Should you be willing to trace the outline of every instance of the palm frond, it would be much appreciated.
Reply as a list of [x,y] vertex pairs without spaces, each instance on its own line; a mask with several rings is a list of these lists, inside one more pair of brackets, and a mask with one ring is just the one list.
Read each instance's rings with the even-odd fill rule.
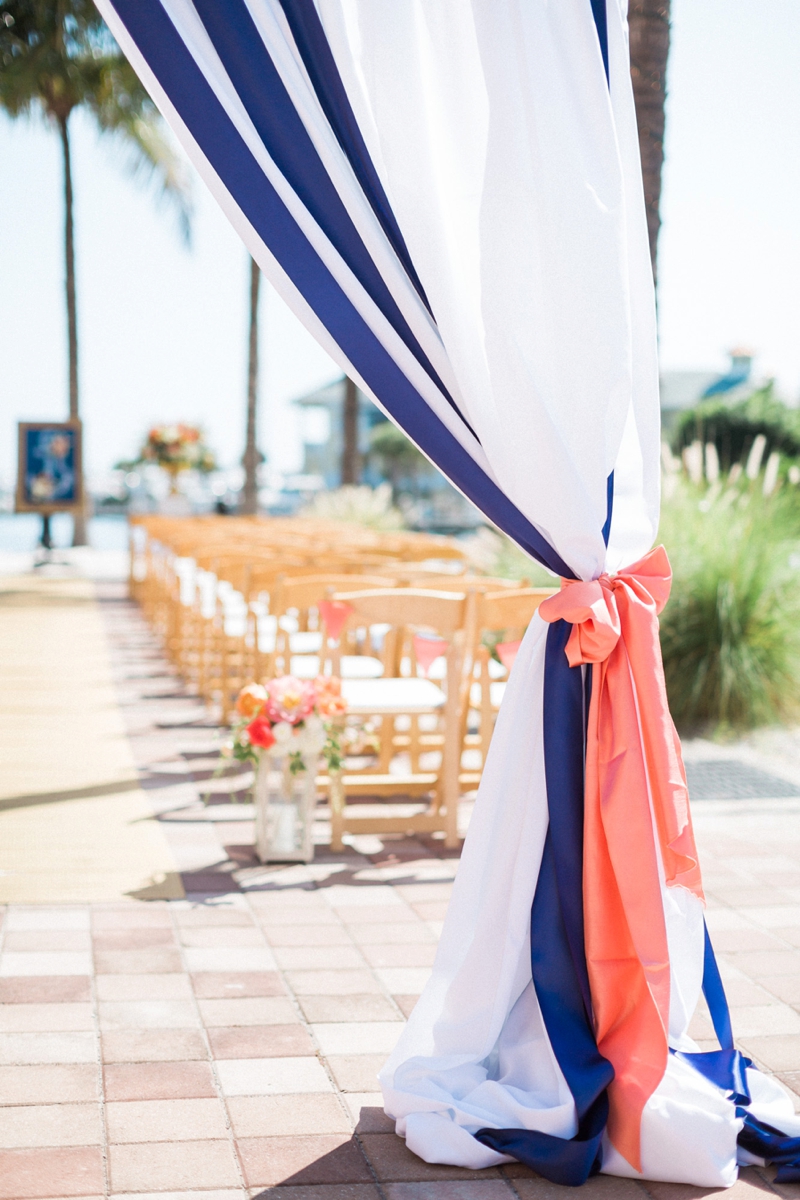
[[63,123],[74,109],[83,107],[92,112],[101,133],[111,135],[127,152],[127,160],[133,174],[156,181],[160,195],[175,207],[183,238],[188,241],[192,211],[190,177],[186,163],[170,139],[155,106],[90,0],[0,0],[0,106],[13,118],[41,110],[46,117]]
[[131,67],[120,53],[93,60],[91,67],[96,73],[92,88],[88,89],[85,102],[92,112],[101,133],[112,136],[127,152],[127,162],[133,176],[156,182],[161,197],[170,203],[176,212],[183,237],[188,242],[190,236],[192,211],[191,194],[191,178],[187,163],[170,138],[161,117],[151,99]]

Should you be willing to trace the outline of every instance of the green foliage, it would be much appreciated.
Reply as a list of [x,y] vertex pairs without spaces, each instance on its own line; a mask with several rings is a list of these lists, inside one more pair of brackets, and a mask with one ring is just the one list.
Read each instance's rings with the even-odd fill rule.
[[404,525],[403,514],[392,505],[392,492],[389,484],[382,484],[377,487],[347,485],[335,490],[320,492],[303,511],[301,515],[328,520],[341,521],[374,529],[388,531],[402,529]]
[[380,473],[390,480],[395,496],[400,492],[406,490],[416,491],[420,477],[435,470],[425,457],[402,431],[390,421],[375,424],[370,432],[370,458],[375,461]]
[[797,714],[800,694],[800,589],[789,559],[800,544],[800,522],[795,489],[785,489],[765,498],[759,483],[701,489],[676,476],[668,478],[659,537],[669,553],[674,573],[671,598],[661,618],[661,639],[669,701],[676,724],[684,732],[709,732],[717,735],[779,721]]
[[370,435],[370,449],[382,458],[400,464],[407,469],[415,468],[422,465],[428,466],[428,462],[425,457],[402,431],[390,421],[383,421],[373,426]]
[[144,173],[158,180],[162,194],[175,204],[185,237],[189,230],[188,176],[183,162],[168,140],[155,105],[118,47],[91,0],[0,0],[0,106],[12,119],[39,111],[50,121],[64,128],[73,110],[81,107],[91,113],[101,133],[112,136],[125,150],[133,173]]
[[329,772],[336,772],[342,769],[343,762],[342,739],[342,728],[331,722],[327,727],[327,739],[322,753],[327,765]]
[[721,398],[713,397],[682,413],[675,428],[673,445],[678,451],[696,441],[715,444],[722,467],[727,470],[735,463],[744,460],[757,435],[763,434],[767,440],[766,454],[776,450],[789,457],[800,457],[800,410],[789,408],[776,397],[773,383],[771,382],[739,403],[731,404]]

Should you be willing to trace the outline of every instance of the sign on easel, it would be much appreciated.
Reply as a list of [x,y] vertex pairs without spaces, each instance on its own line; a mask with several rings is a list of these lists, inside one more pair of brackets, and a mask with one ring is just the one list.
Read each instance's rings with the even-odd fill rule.
[[36,512],[44,516],[57,512],[76,512],[82,508],[81,425],[75,422],[21,422],[18,426],[18,466],[15,512]]

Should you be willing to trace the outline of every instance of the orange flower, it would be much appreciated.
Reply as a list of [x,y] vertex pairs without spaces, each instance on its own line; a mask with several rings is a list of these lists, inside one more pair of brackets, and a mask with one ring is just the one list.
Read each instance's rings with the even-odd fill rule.
[[334,676],[327,676],[319,675],[314,681],[314,687],[318,696],[327,695],[341,695],[341,678]]
[[333,695],[319,698],[317,707],[320,715],[324,717],[329,717],[341,715],[347,712],[348,706],[347,700],[342,696]]
[[263,713],[266,707],[267,691],[261,684],[251,683],[242,688],[235,704],[236,711],[245,718],[253,718]]
[[314,682],[314,686],[317,698],[317,710],[322,717],[340,715],[347,711],[347,701],[341,694],[341,678],[333,676],[318,676]]

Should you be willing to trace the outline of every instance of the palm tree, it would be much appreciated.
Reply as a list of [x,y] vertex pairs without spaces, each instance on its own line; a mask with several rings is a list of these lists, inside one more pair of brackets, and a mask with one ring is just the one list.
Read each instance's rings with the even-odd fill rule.
[[252,257],[250,263],[248,367],[247,380],[247,401],[246,444],[242,461],[245,473],[244,485],[242,495],[241,511],[248,515],[256,515],[258,510],[258,467],[262,459],[257,443],[257,402],[259,367],[258,352],[258,311],[261,271]]
[[341,464],[341,485],[358,485],[360,476],[360,458],[358,433],[359,413],[358,391],[354,381],[345,375],[342,415],[342,440],[343,444]]
[[[183,163],[167,140],[155,106],[115,42],[91,0],[0,0],[0,107],[13,119],[39,110],[60,135],[64,172],[64,240],[67,325],[69,417],[79,422],[79,369],[75,267],[72,168],[70,148],[69,121],[74,109],[83,108],[91,113],[101,133],[112,135],[129,149],[132,168],[156,176],[163,194],[177,202],[184,237],[189,235],[188,178]],[[86,512],[76,514],[73,545],[86,544]]]
[[629,26],[631,71],[639,134],[650,250],[654,280],[657,276],[657,245],[660,226],[660,201],[664,146],[666,87],[666,73],[670,42],[670,0],[631,0],[629,7]]

